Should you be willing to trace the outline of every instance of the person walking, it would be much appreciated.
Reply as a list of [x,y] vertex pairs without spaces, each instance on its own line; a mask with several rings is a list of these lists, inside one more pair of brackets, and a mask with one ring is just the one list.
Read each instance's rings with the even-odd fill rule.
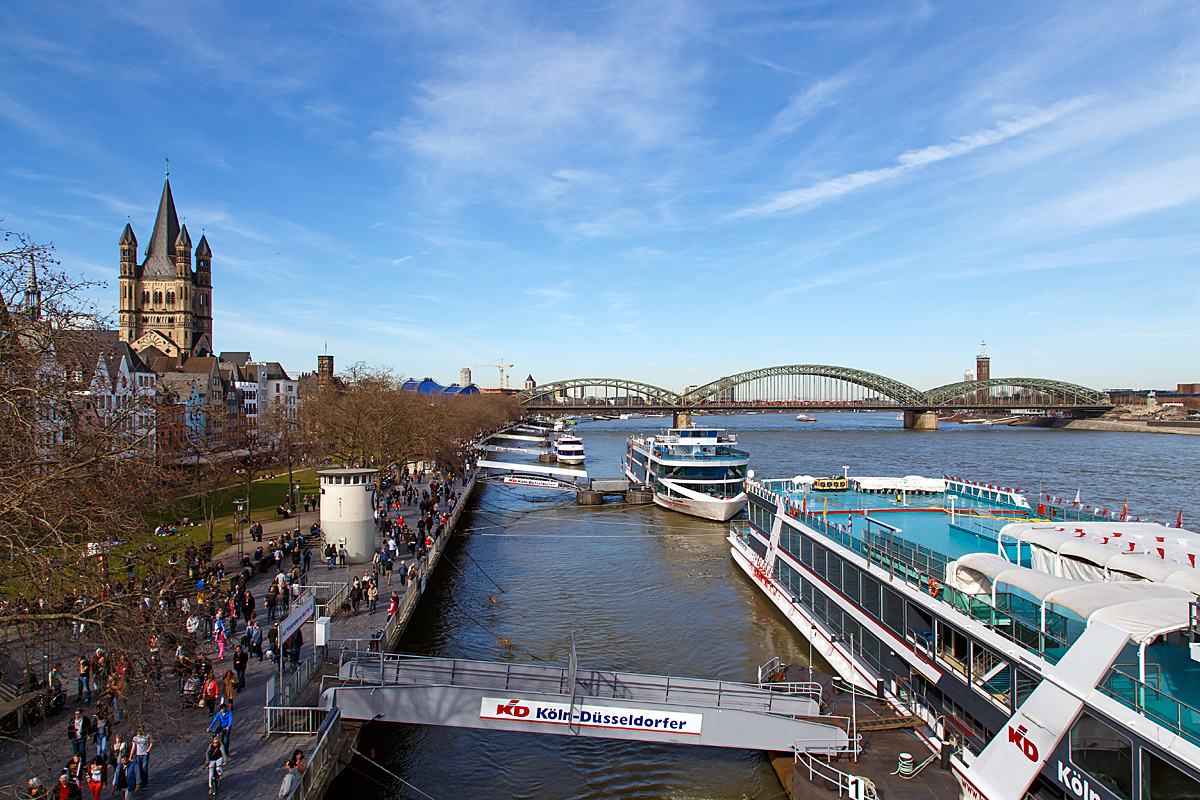
[[87,784],[93,800],[100,800],[101,793],[107,782],[107,765],[105,761],[101,756],[97,755],[90,764],[87,770]]
[[232,669],[227,669],[222,680],[222,702],[232,709],[234,697],[236,696],[238,685],[237,677]]
[[79,660],[78,673],[78,692],[77,703],[91,703],[91,668],[90,661],[86,658],[81,657]]
[[295,757],[289,759],[285,766],[285,773],[278,792],[278,796],[279,800],[291,800],[295,795],[301,784],[300,776],[295,764]]
[[356,576],[350,592],[350,597],[353,613],[356,617],[363,595],[363,590],[358,578]]
[[82,793],[79,785],[66,771],[59,776],[58,796],[59,800],[82,800]]
[[112,794],[115,799],[120,791],[123,800],[130,800],[134,798],[138,780],[137,765],[129,759],[128,754],[122,754],[118,766],[114,771],[112,787]]
[[273,583],[267,592],[266,597],[264,602],[268,612],[267,621],[269,622],[274,620],[276,616],[276,611],[279,594],[277,585]]
[[145,790],[148,785],[149,773],[149,756],[154,744],[152,737],[146,733],[143,727],[139,726],[136,733],[132,739],[130,745],[134,761],[137,767],[138,779],[138,786],[140,790]]
[[87,740],[94,734],[93,724],[90,718],[83,714],[82,709],[76,709],[72,718],[68,723],[67,735],[71,742],[73,755],[82,760],[86,759]]
[[236,674],[236,690],[239,692],[245,688],[245,673],[248,664],[249,656],[240,644],[236,646],[233,658],[233,667]]
[[261,627],[258,624],[256,619],[252,619],[248,631],[250,647],[250,653],[256,656],[259,662],[263,662],[262,633]]
[[221,685],[214,674],[210,672],[207,676],[202,691],[202,701],[209,714],[214,713],[219,699],[222,693]]
[[373,615],[376,610],[379,590],[374,580],[368,586],[367,595],[369,606],[369,614]]
[[109,727],[105,713],[101,710],[96,715],[93,722],[93,739],[95,743],[97,756],[107,760],[109,753],[109,744],[108,739]]

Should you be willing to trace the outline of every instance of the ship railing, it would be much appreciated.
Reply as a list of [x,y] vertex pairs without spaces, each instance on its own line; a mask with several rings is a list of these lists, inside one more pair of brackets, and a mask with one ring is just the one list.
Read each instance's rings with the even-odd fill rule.
[[1103,693],[1168,729],[1172,730],[1195,744],[1200,745],[1200,711],[1162,691],[1114,667],[1097,688]]
[[758,687],[764,690],[785,694],[790,696],[807,698],[815,701],[819,704],[822,697],[822,685],[815,682],[760,682]]

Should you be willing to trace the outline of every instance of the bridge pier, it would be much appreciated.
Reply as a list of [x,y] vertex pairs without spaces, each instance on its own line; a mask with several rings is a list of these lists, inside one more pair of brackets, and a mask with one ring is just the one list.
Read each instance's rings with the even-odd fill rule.
[[935,431],[939,429],[939,419],[937,411],[913,410],[907,410],[903,412],[904,416],[904,429],[909,430],[918,430]]
[[673,413],[673,428],[687,428],[691,427],[692,421],[692,415],[690,411],[677,411]]

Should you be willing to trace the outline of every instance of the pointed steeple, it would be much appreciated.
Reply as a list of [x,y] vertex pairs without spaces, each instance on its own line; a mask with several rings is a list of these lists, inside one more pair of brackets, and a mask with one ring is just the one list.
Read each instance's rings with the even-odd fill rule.
[[124,246],[130,246],[136,249],[137,241],[132,229],[131,224],[127,222],[119,242],[119,245]]
[[[175,247],[176,251],[184,250],[191,251],[191,241],[185,225],[183,225],[180,229],[179,233],[175,241]],[[190,257],[190,252],[188,254]]]
[[24,294],[24,308],[30,318],[35,320],[40,318],[41,293],[38,285],[36,269],[36,264],[34,256],[31,253],[29,263],[29,271],[27,285]]
[[146,250],[146,257],[142,269],[142,278],[170,278],[175,276],[176,241],[181,231],[168,179],[165,183],[152,235]]
[[197,259],[207,259],[211,258],[211,250],[207,242],[206,236],[202,234],[202,237],[197,246],[195,255]]

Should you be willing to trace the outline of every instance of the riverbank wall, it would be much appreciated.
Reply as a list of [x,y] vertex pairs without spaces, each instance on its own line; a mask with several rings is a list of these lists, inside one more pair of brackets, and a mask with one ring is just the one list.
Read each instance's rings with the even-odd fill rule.
[[[385,652],[392,651],[397,646],[425,591],[428,579],[432,577],[468,503],[475,493],[479,482],[477,472],[469,480],[450,515],[444,531],[433,544],[418,577],[408,583],[396,613],[390,617],[379,638],[379,649]],[[332,747],[336,755],[326,760],[320,773],[315,775],[304,796],[304,800],[323,800],[338,775],[353,760],[363,728],[363,723],[348,721],[340,724],[340,731]],[[343,650],[366,649],[371,636],[364,636],[360,638],[331,640],[326,649],[324,674],[336,674]],[[365,627],[361,632],[368,633]]]

